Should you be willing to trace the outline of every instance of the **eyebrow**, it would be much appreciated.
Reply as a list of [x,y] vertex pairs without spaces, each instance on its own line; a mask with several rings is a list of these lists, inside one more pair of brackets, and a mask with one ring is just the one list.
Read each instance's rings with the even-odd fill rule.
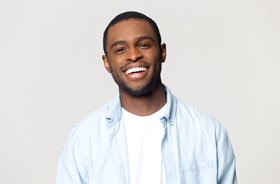
[[[110,49],[111,49],[117,45],[123,45],[127,44],[127,41],[121,40],[117,41],[116,41],[111,44]],[[149,39],[147,40],[151,40],[155,42],[155,40],[150,36],[140,36],[135,39],[135,40],[139,41],[137,42],[144,40]]]
[[113,42],[110,47],[110,49],[111,49],[116,46],[118,45],[122,45],[126,44],[126,41],[122,40],[118,40],[120,41]]

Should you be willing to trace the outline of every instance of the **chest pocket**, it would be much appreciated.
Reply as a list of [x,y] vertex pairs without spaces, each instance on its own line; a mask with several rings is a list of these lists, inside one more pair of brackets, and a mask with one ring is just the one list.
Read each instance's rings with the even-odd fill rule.
[[190,162],[186,162],[182,165],[181,166],[180,172],[181,176],[181,180],[183,184],[215,184],[217,183],[216,178],[216,164],[211,160],[206,160],[204,161],[198,161]]

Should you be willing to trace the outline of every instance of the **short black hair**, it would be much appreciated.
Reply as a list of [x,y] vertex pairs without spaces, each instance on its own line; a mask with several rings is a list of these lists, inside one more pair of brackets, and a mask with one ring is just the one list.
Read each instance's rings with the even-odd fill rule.
[[158,43],[160,46],[161,42],[161,37],[159,29],[157,25],[154,20],[147,16],[142,13],[134,11],[128,11],[123,13],[122,13],[118,15],[114,18],[111,21],[107,26],[103,34],[103,49],[105,54],[107,55],[106,47],[107,43],[108,31],[110,27],[124,20],[133,19],[144,20],[148,22],[152,27],[154,31],[157,38]]

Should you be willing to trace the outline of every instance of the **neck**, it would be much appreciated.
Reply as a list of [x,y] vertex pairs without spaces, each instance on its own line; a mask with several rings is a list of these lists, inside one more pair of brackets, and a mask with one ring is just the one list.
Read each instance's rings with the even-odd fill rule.
[[164,91],[164,88],[162,83],[161,83],[149,94],[144,96],[136,97],[132,96],[121,90],[120,91],[120,96],[122,107],[128,111],[129,112],[139,116],[146,116],[154,113],[164,106],[166,102],[166,95]]

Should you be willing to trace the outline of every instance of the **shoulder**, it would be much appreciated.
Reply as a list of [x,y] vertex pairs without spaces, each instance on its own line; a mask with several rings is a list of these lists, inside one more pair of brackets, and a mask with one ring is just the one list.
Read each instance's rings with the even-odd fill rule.
[[108,104],[106,104],[102,106],[95,110],[91,112],[85,116],[77,123],[75,127],[79,127],[80,128],[84,127],[87,128],[93,126],[94,126],[99,123],[103,116],[104,117],[105,117],[106,111],[107,107],[108,109]]
[[106,127],[106,120],[107,112],[112,102],[110,102],[100,107],[94,111],[90,113],[81,119],[72,129],[72,130],[71,134],[77,138],[75,139],[87,139],[95,135],[100,131],[104,130]]
[[[190,140],[194,143],[193,146],[193,150],[196,150],[198,145],[203,145],[203,150],[208,150],[207,153],[209,153],[211,149],[214,156],[215,151],[223,152],[224,151],[227,153],[223,153],[231,158],[234,156],[230,141],[226,130],[222,123],[210,114],[192,105],[185,103],[180,100],[177,100],[177,113],[176,118],[177,132],[181,138],[185,138],[185,140]],[[188,142],[189,147],[190,143]]]
[[177,115],[192,121],[193,122],[207,123],[213,124],[215,126],[219,126],[221,125],[217,119],[215,118],[209,113],[191,104],[183,102],[182,100],[178,99],[177,100]]
[[213,138],[217,139],[221,136],[226,136],[226,131],[224,127],[220,121],[214,117],[209,113],[203,110],[188,103],[186,103],[181,100],[177,99],[177,115],[176,113],[177,118],[177,122],[178,126],[185,127],[190,131],[195,131],[198,133],[205,133]]
[[187,131],[198,131],[205,130],[212,131],[212,132],[223,128],[220,122],[209,113],[200,109],[189,103],[186,103],[172,94],[170,90],[166,87],[167,95],[168,111],[167,116],[171,122],[174,121],[180,129],[184,129]]
[[88,127],[95,126],[103,119],[105,119],[107,110],[110,104],[111,103],[108,103],[106,104],[101,107],[100,107],[94,111],[90,113],[80,120],[80,122],[76,125],[79,127],[83,127],[87,128]]

